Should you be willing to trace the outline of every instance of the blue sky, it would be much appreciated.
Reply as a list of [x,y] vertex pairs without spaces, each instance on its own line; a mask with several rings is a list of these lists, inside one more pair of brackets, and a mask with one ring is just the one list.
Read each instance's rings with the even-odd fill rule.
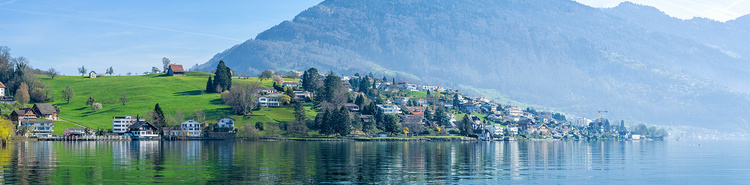
[[76,69],[84,64],[89,70],[101,72],[112,65],[116,74],[131,72],[138,74],[150,70],[152,66],[161,67],[161,57],[168,57],[172,62],[189,66],[205,62],[215,54],[254,37],[259,33],[285,20],[291,20],[298,13],[321,2],[308,0],[286,0],[282,1],[268,0],[210,1],[156,1],[152,0],[102,1],[79,0],[72,1],[39,0],[31,1],[16,1],[0,0],[0,45],[11,47],[12,56],[25,56],[33,67],[43,69],[54,68],[67,75],[76,75]]
[[[138,74],[150,70],[152,66],[160,67],[162,57],[167,57],[174,63],[182,64],[189,67],[198,63],[204,63],[215,54],[254,37],[259,33],[285,20],[290,20],[298,13],[321,2],[321,0],[244,0],[222,1],[200,1],[184,0],[178,1],[126,0],[99,1],[89,0],[66,1],[48,0],[0,0],[0,45],[10,47],[13,56],[23,56],[29,59],[33,67],[43,69],[54,68],[66,75],[77,75],[76,69],[82,65],[91,70],[102,72],[111,65],[117,75],[132,72]],[[633,0],[638,3],[655,6],[673,16],[681,18],[700,16],[725,21],[750,12],[750,0]],[[597,7],[607,7],[616,6],[622,0],[576,0],[582,3]]]

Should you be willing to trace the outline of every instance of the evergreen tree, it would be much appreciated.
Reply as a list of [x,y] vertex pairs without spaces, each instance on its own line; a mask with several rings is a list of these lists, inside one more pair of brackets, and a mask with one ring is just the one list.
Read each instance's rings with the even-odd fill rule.
[[369,81],[369,78],[365,77],[359,82],[359,92],[364,92],[362,93],[368,94],[371,85]]
[[359,97],[358,95],[355,101],[355,103],[360,109],[360,110],[364,109],[364,107],[365,99],[363,95],[359,95]]
[[231,74],[231,69],[227,67],[223,61],[222,59],[217,66],[213,83],[213,89],[219,89],[216,87],[222,87],[219,90],[223,91],[231,89],[232,84],[231,79],[232,75]]
[[158,103],[155,106],[153,114],[153,124],[157,126],[158,127],[164,127],[166,123],[166,120],[163,111]]
[[387,78],[384,76],[381,81],[383,83],[387,82]]
[[320,128],[320,134],[326,135],[330,135],[335,133],[335,131],[333,121],[335,121],[334,118],[333,113],[329,110],[331,109],[326,109],[324,113],[323,114],[321,123]]
[[460,122],[458,126],[460,131],[462,135],[467,136],[473,131],[472,126],[472,124],[468,115],[467,113]]
[[384,123],[385,131],[391,133],[396,133],[400,131],[400,130],[397,119],[395,116],[396,115],[384,115],[383,118],[384,119]]
[[215,87],[213,86],[213,82],[211,81],[213,81],[211,76],[209,76],[206,86],[205,92],[211,92],[215,91]]
[[424,112],[424,117],[427,121],[428,119],[428,122],[431,122],[433,119],[432,113],[430,112],[429,108],[426,108]]
[[344,106],[342,106],[339,110],[338,112],[336,124],[336,129],[335,127],[336,133],[337,133],[341,136],[345,136],[352,132],[351,126],[351,122],[348,109]]
[[318,85],[320,82],[320,74],[319,74],[317,69],[315,68],[311,68],[306,71],[303,74],[302,80],[303,80],[302,84],[303,88],[305,91],[314,92],[318,89]]
[[299,122],[304,122],[306,118],[306,113],[303,106],[301,102],[296,102],[294,106],[294,112],[295,120]]

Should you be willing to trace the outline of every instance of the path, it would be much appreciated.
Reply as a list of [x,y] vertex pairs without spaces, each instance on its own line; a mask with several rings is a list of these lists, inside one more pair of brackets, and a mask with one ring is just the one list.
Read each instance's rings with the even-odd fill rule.
[[57,121],[62,121],[66,122],[71,123],[80,127],[83,127],[84,129],[89,127],[86,127],[77,123],[65,120],[63,119],[59,119],[59,117]]

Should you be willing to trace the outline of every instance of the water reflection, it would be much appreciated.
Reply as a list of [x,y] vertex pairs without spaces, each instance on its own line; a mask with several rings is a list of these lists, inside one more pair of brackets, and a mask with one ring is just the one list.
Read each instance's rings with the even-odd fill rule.
[[[238,183],[265,184],[306,184],[355,182],[386,183],[481,183],[523,180],[540,183],[558,183],[562,181],[569,183],[654,183],[655,174],[675,173],[690,174],[701,174],[705,167],[686,169],[679,166],[691,165],[692,154],[711,155],[733,155],[733,161],[748,161],[747,151],[726,153],[709,150],[698,152],[683,152],[698,149],[689,145],[670,145],[664,142],[573,142],[551,141],[481,142],[254,142],[208,141],[129,141],[125,142],[17,142],[0,149],[0,176],[5,183],[33,184],[48,183],[67,183],[78,184],[101,183],[210,183],[215,184]],[[747,164],[737,163],[720,163],[726,166],[744,169]],[[721,159],[701,157],[708,166]]]

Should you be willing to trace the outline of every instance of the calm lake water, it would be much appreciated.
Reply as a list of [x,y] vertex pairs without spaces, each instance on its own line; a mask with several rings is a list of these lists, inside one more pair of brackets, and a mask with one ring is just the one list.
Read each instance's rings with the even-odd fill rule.
[[579,142],[549,141],[481,142],[302,142],[292,141],[270,142],[196,141],[129,141],[125,142],[16,142],[0,150],[0,180],[10,184],[70,183],[77,184],[167,183],[254,184],[386,183],[441,184],[485,184],[504,183],[527,184],[750,184],[750,142],[702,141]]

